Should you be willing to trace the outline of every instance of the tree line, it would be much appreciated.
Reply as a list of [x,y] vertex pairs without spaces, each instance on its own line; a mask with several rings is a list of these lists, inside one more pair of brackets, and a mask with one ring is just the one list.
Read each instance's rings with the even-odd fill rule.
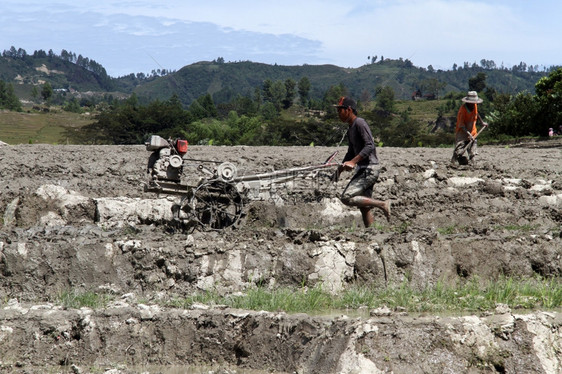
[[527,92],[521,92],[515,95],[497,94],[494,98],[494,105],[489,115],[492,126],[490,126],[490,134],[496,138],[528,136],[547,136],[550,127],[558,131],[562,125],[562,68],[558,68],[545,77],[539,79],[535,86],[535,95]]
[[[141,144],[153,133],[169,138],[185,138],[192,144],[237,145],[317,145],[332,146],[341,144],[347,127],[339,121],[332,105],[341,97],[349,94],[348,88],[344,84],[333,85],[325,91],[321,100],[309,100],[308,95],[310,88],[308,80],[304,77],[298,82],[291,80],[267,80],[250,96],[238,95],[229,102],[216,105],[209,93],[196,99],[188,108],[184,109],[178,96],[174,95],[168,100],[155,100],[145,105],[140,104],[138,97],[134,95],[123,101],[116,101],[97,116],[96,122],[84,129],[82,134],[84,142],[119,144]],[[469,89],[478,91],[486,99],[479,110],[491,124],[490,129],[483,139],[488,141],[525,136],[546,136],[549,127],[553,127],[562,122],[562,67],[536,82],[536,94],[525,93],[511,94],[499,93],[486,85],[486,74],[478,74],[469,80]],[[416,146],[436,146],[453,143],[453,133],[444,131],[430,132],[426,124],[412,119],[410,110],[397,111],[395,94],[391,86],[380,86],[375,89],[375,99],[371,104],[358,100],[360,116],[366,118],[371,125],[373,134],[380,145],[407,147]],[[466,91],[448,94],[443,108],[439,109],[438,117],[447,111],[457,110]]]
[[[173,94],[167,99],[152,99],[134,94],[125,100],[119,100],[108,94],[98,100],[83,98],[79,101],[58,90],[54,92],[50,84],[45,83],[40,92],[35,85],[32,97],[36,98],[40,95],[46,103],[61,105],[65,110],[79,112],[87,106],[99,112],[95,123],[73,135],[85,142],[124,144],[141,144],[148,135],[157,134],[167,137],[185,137],[193,144],[306,145],[310,144],[335,145],[341,141],[345,127],[340,123],[331,105],[344,95],[352,95],[358,102],[362,116],[368,119],[380,144],[396,146],[435,146],[452,143],[452,133],[429,131],[427,125],[411,118],[411,110],[395,110],[396,86],[391,86],[391,81],[358,91],[356,79],[364,76],[356,74],[347,74],[353,79],[325,88],[322,82],[312,82],[303,72],[311,71],[304,65],[298,81],[292,78],[275,79],[266,77],[259,86],[241,93],[231,90],[223,95],[205,93],[186,104],[184,97]],[[560,68],[552,70],[547,77],[522,63],[514,70],[515,78],[524,71],[532,71],[531,77],[538,77],[534,94],[523,90],[515,94],[502,92],[494,72],[497,67],[493,61],[482,60],[480,66],[456,67],[456,80],[463,78],[468,87],[486,98],[480,110],[493,125],[483,136],[497,139],[522,136],[544,136],[550,127],[558,127],[560,120]],[[437,71],[429,78],[407,60],[393,60],[381,58],[378,63],[396,69],[396,82],[404,81],[406,75],[414,76],[410,87],[437,95],[450,80],[445,76],[453,72]],[[64,50],[58,56],[52,52],[34,51],[35,58],[50,58],[90,67],[98,73],[99,67],[94,61]],[[466,92],[452,91],[443,96],[446,101],[438,108],[437,120],[446,113],[457,109]],[[20,110],[11,85],[3,82],[0,86],[0,107],[13,110]],[[3,55],[15,58],[26,58],[27,52],[13,47]],[[325,67],[324,73],[337,71],[337,67]],[[254,64],[249,64],[248,69],[254,69]]]
[[[451,70],[455,71],[463,69],[468,70],[480,69],[491,70],[499,70],[510,71],[515,73],[524,72],[530,72],[530,73],[543,71],[544,72],[551,72],[561,67],[557,65],[546,66],[530,65],[522,61],[518,64],[514,65],[510,68],[501,64],[498,66],[494,60],[481,59],[479,63],[475,62],[471,63],[465,61],[462,66],[454,63]],[[367,56],[368,64],[373,64],[377,63],[378,55]],[[408,59],[399,58],[399,61],[403,62],[406,67],[410,68],[414,66],[412,62]],[[431,64],[427,66],[427,71],[432,72],[437,72]],[[385,60],[383,55],[378,62],[380,65],[389,59]]]
[[[134,92],[127,100],[116,101],[101,111],[93,124],[83,129],[81,140],[97,143],[126,144],[138,144],[144,142],[149,135],[156,134],[166,137],[183,137],[193,144],[234,145],[238,144],[259,145],[281,145],[323,143],[330,132],[320,129],[320,120],[311,115],[309,94],[311,86],[308,78],[304,77],[297,82],[293,79],[279,80],[266,79],[261,88],[256,89],[252,96],[238,95],[228,102],[216,105],[210,94],[201,95],[185,109],[176,93],[167,100],[154,100],[144,105]],[[304,118],[295,122],[294,117],[283,118],[282,113],[294,108]]]

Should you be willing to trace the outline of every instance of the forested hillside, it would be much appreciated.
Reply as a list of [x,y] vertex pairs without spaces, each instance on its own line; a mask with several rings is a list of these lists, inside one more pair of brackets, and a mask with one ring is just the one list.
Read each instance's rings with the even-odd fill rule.
[[9,83],[15,83],[21,85],[36,85],[47,82],[56,89],[67,89],[71,88],[82,91],[90,90],[99,91],[112,91],[115,87],[113,80],[108,76],[103,66],[88,58],[63,50],[59,56],[52,51],[46,52],[42,50],[36,51],[32,54],[28,54],[25,50],[12,48],[4,51],[0,60],[0,79]]
[[311,83],[310,98],[320,100],[330,86],[341,84],[348,88],[350,95],[358,99],[373,99],[377,87],[389,86],[394,90],[397,99],[410,99],[413,93],[419,90],[423,96],[435,98],[444,96],[448,93],[468,90],[469,79],[480,73],[486,75],[487,86],[492,88],[497,92],[513,94],[524,91],[534,92],[534,83],[547,73],[524,70],[518,67],[511,69],[499,69],[473,64],[447,71],[427,69],[413,66],[410,61],[401,59],[395,60],[388,59],[356,68],[343,68],[331,65],[278,66],[249,62],[226,63],[214,62],[202,62],[187,66],[176,72],[136,87],[134,91],[141,97],[147,97],[151,99],[167,99],[173,94],[177,94],[183,104],[188,105],[203,94],[210,93],[215,103],[229,102],[237,95],[252,96],[255,89],[261,87],[265,80],[282,80],[291,79],[297,82],[305,76]]
[[[116,144],[139,144],[152,134],[168,137],[183,137],[196,144],[301,145],[334,145],[341,141],[343,129],[332,106],[342,96],[351,96],[357,101],[362,116],[368,120],[379,145],[406,146],[435,146],[452,144],[456,112],[468,90],[476,91],[485,99],[478,112],[493,125],[480,139],[484,141],[496,141],[525,136],[547,136],[550,127],[558,128],[562,93],[562,69],[554,67],[540,71],[523,63],[509,68],[496,66],[493,61],[481,60],[480,64],[465,64],[446,71],[416,67],[407,59],[373,59],[370,63],[358,68],[343,68],[331,65],[280,66],[249,62],[226,62],[222,59],[188,65],[177,71],[157,70],[148,75],[134,74],[116,78],[109,77],[103,67],[93,60],[64,50],[58,55],[52,52],[36,51],[31,55],[12,47],[0,57],[0,109],[44,113],[61,111],[81,115],[67,125],[51,126],[49,142]],[[14,124],[14,115],[8,121],[0,122],[0,130],[12,132],[16,141],[19,126]],[[37,132],[32,132],[25,137],[32,143]],[[43,126],[36,125],[44,135]]]
[[486,86],[499,93],[514,94],[525,91],[533,93],[535,83],[549,72],[522,63],[512,67],[499,67],[492,61],[482,59],[479,64],[469,63],[444,71],[414,66],[408,59],[381,59],[357,68],[344,68],[331,65],[313,65],[291,66],[271,65],[246,61],[225,63],[221,57],[211,62],[201,62],[185,66],[178,71],[156,70],[149,75],[134,73],[121,77],[109,77],[102,65],[94,60],[65,50],[58,54],[50,50],[46,52],[41,50],[28,54],[25,50],[13,47],[3,52],[0,62],[0,80],[13,84],[17,95],[21,98],[31,98],[33,87],[48,82],[55,91],[65,90],[82,92],[86,91],[97,92],[99,97],[109,93],[128,95],[135,92],[141,102],[148,102],[155,99],[166,100],[175,94],[186,108],[201,95],[210,94],[216,104],[228,102],[238,95],[250,97],[268,80],[273,82],[291,79],[297,82],[306,77],[310,82],[309,97],[314,100],[321,100],[330,86],[341,84],[347,88],[351,96],[364,101],[374,98],[377,87],[392,87],[397,99],[409,99],[415,91],[426,97],[442,97],[451,92],[467,91],[469,79],[479,74],[485,74]]

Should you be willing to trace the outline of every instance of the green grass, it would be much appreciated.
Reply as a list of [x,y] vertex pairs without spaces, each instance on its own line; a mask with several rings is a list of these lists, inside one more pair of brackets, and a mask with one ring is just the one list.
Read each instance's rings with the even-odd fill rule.
[[93,122],[92,116],[86,116],[74,113],[66,112],[59,109],[55,108],[50,112],[42,112],[34,111],[29,108],[25,108],[24,112],[0,111],[0,141],[13,145],[20,144],[60,144],[73,143],[65,135],[66,130],[81,127]]
[[[219,305],[248,310],[295,313],[305,313],[314,314],[334,311],[368,309],[383,307],[415,313],[445,313],[449,312],[460,313],[478,312],[494,310],[497,304],[506,304],[513,309],[537,310],[535,309],[554,310],[562,307],[562,278],[543,278],[519,279],[511,277],[504,277],[494,281],[481,282],[476,278],[453,286],[441,282],[421,290],[413,288],[407,281],[386,287],[362,286],[351,286],[337,295],[333,295],[323,290],[321,286],[309,287],[282,287],[274,289],[258,286],[252,288],[243,293],[232,295],[222,295],[214,289],[184,297],[179,297],[160,302],[163,306],[179,308],[190,308],[193,304]],[[95,309],[105,308],[113,300],[113,296],[105,294],[67,290],[57,296],[55,303],[66,308],[78,309],[84,307]]]
[[[437,100],[422,100],[418,101],[410,100],[397,100],[395,103],[395,108],[397,112],[401,112],[408,111],[410,114],[410,118],[416,120],[424,122],[435,121],[438,115],[439,107],[445,106],[449,100],[445,99],[441,99]],[[458,108],[446,111],[443,115],[445,116],[456,117]]]
[[306,313],[330,308],[331,298],[327,293],[323,292],[321,288],[317,287],[309,289],[303,288],[294,290],[287,288],[282,288],[276,291],[271,292],[261,286],[250,290],[245,297],[239,297],[232,299],[232,306],[236,308],[255,310],[260,310],[298,312]]
[[455,225],[451,225],[449,226],[444,227],[440,228],[437,228],[438,233],[442,235],[447,235],[454,234],[458,232],[457,226]]
[[354,286],[335,296],[323,291],[321,287],[282,288],[271,290],[261,287],[251,289],[241,296],[220,296],[215,293],[204,293],[202,297],[197,296],[176,300],[170,304],[177,307],[188,307],[196,301],[208,304],[226,305],[231,307],[251,310],[282,311],[290,313],[318,313],[334,310],[357,309],[361,307],[374,308],[385,306],[394,310],[400,309],[410,312],[471,312],[493,310],[498,303],[506,304],[515,309],[554,309],[562,307],[562,278],[518,280],[506,277],[493,282],[480,283],[477,279],[455,286],[449,286],[441,282],[420,291],[413,288],[406,282],[384,288],[361,286]]
[[60,305],[66,308],[71,309],[78,309],[82,307],[88,307],[93,309],[97,309],[106,307],[108,303],[112,300],[112,297],[106,294],[100,294],[93,292],[87,292],[81,293],[74,291],[62,291],[58,296],[55,302]]

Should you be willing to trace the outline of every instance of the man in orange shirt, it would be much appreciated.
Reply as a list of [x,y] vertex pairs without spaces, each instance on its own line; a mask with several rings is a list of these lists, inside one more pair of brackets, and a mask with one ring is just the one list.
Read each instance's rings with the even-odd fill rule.
[[[477,153],[477,139],[476,141],[477,130],[476,123],[479,118],[485,128],[487,125],[478,114],[477,104],[482,102],[483,100],[479,98],[476,91],[469,91],[467,96],[462,99],[463,103],[458,112],[455,133],[455,147],[451,163],[457,162],[464,165],[473,162],[473,158]],[[464,154],[466,150],[468,153],[468,159]]]

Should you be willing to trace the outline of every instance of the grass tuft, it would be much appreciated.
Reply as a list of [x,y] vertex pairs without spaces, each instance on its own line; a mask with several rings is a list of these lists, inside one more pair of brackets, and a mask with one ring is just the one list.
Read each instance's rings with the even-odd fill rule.
[[196,300],[206,304],[219,304],[241,309],[296,313],[318,313],[334,310],[386,307],[395,310],[404,310],[410,312],[471,312],[493,310],[499,303],[506,304],[515,309],[554,309],[562,307],[562,282],[560,278],[518,280],[509,276],[493,282],[482,284],[476,278],[462,284],[451,286],[441,282],[420,291],[413,288],[407,281],[384,288],[364,286],[353,286],[335,296],[324,291],[321,286],[294,288],[280,288],[271,290],[260,286],[251,289],[239,296],[223,296],[210,292],[174,301],[173,306],[188,307]]
[[88,307],[93,309],[97,309],[106,307],[113,297],[105,294],[100,294],[93,292],[87,292],[81,293],[74,291],[64,291],[59,294],[57,299],[57,303],[68,309],[78,309],[84,307]]

